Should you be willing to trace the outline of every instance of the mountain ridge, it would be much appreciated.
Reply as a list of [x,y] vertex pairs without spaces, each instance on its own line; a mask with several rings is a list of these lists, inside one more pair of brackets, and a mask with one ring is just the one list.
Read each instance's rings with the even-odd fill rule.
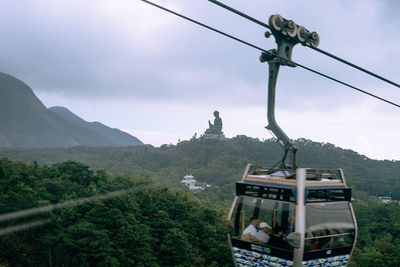
[[116,128],[112,128],[107,126],[102,123],[97,121],[89,122],[84,120],[66,108],[59,106],[54,106],[49,108],[49,110],[57,114],[65,119],[91,129],[95,131],[103,136],[107,138],[119,146],[140,145],[144,144],[137,138],[127,133]]
[[[93,146],[114,146],[137,145],[144,145],[141,141],[135,137],[131,136],[134,142],[129,143],[125,140],[127,132],[123,141],[118,141],[118,138],[110,138],[99,130],[84,124],[80,124],[67,119],[53,110],[47,109],[29,86],[22,81],[8,74],[0,73],[0,147],[68,147],[80,145]],[[104,125],[103,132],[107,130],[114,132],[112,129]]]

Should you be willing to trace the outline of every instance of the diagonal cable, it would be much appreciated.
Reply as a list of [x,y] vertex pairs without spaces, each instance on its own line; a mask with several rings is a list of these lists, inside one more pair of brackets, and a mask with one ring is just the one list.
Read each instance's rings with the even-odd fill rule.
[[365,69],[361,67],[343,59],[336,56],[316,47],[310,47],[310,48],[323,54],[339,61],[350,66],[363,72],[372,76],[388,83],[396,87],[400,88],[400,86],[399,84],[394,82],[379,75]]
[[38,220],[11,226],[1,229],[0,230],[0,236],[6,235],[8,234],[15,233],[21,231],[25,231],[35,227],[41,226],[45,224],[49,223],[53,220],[49,219],[44,219],[46,220]]
[[368,95],[375,98],[400,108],[400,105],[385,99],[373,94],[356,87],[332,77],[317,71],[313,69],[307,67],[298,63],[294,63],[298,66],[309,71],[326,78],[341,84],[349,87],[360,92]]
[[[399,84],[383,77],[379,75],[365,69],[348,61],[316,47],[308,46],[310,48],[325,55],[341,62],[361,71],[381,80],[386,82],[392,85],[400,88]],[[248,15],[224,4],[216,0],[208,0],[208,1],[213,3],[232,12],[241,16],[253,22],[269,29],[271,29],[271,27],[267,24]]]
[[162,6],[156,4],[152,2],[145,0],[140,0],[142,1],[170,13],[189,21],[196,24],[215,32],[237,41],[254,48],[264,52],[269,53],[269,52],[259,47],[247,42],[228,34],[214,28],[202,23],[185,16],[166,8]]
[[3,214],[0,214],[0,222],[11,220],[19,219],[43,213],[53,212],[52,211],[69,207],[73,207],[81,205],[89,202],[105,200],[112,198],[120,197],[127,194],[134,193],[143,189],[146,186],[140,186],[133,188],[120,190],[109,192],[105,194],[86,197],[76,199],[54,204],[27,209]]
[[226,9],[243,17],[253,22],[269,29],[271,29],[271,27],[267,24],[248,15],[235,9],[220,2],[215,0],[208,0],[208,1],[220,6]]
[[154,6],[167,12],[175,15],[196,24],[227,37],[246,45],[266,53],[273,56],[281,59],[291,64],[307,70],[321,76],[349,87],[360,92],[368,95],[375,98],[400,108],[400,105],[397,104],[385,99],[363,90],[349,84],[341,81],[328,75],[322,73],[313,69],[300,64],[293,61],[288,61],[288,60],[262,48],[240,39],[229,34],[223,32],[207,25],[173,11],[162,6],[156,4],[147,0],[139,0]]

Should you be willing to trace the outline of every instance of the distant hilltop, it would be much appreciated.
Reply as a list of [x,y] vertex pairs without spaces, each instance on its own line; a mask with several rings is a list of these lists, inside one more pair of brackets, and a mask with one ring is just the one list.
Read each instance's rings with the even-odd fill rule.
[[99,122],[87,122],[64,107],[52,107],[48,109],[42,103],[36,96],[31,88],[23,82],[14,77],[0,72],[0,147],[68,147],[81,145],[86,146],[129,146],[144,145],[139,139],[127,133],[115,128],[111,128]]

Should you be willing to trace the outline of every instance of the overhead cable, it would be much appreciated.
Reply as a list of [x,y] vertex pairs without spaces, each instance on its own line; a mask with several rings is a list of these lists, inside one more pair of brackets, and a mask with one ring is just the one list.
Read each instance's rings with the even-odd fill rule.
[[267,24],[248,15],[235,9],[220,2],[215,0],[207,0],[232,12],[237,14],[247,19],[271,30],[271,27]]
[[25,223],[23,223],[16,225],[9,226],[3,229],[0,229],[0,236],[6,235],[8,234],[15,233],[21,231],[25,231],[35,227],[41,226],[45,224],[49,223],[53,220],[49,219],[44,219],[46,220],[38,220]]
[[[325,55],[341,62],[361,71],[381,80],[386,82],[392,85],[400,88],[400,84],[397,83],[392,81],[372,72],[365,69],[346,60],[332,54],[319,48],[311,46],[307,46],[310,48]],[[267,24],[248,15],[224,4],[216,0],[208,0],[208,1],[213,3],[232,12],[249,20],[266,28],[271,29],[271,27]]]
[[142,1],[170,13],[189,21],[196,24],[215,32],[237,41],[254,48],[264,52],[269,53],[269,52],[259,47],[247,42],[228,34],[214,28],[202,23],[185,16],[166,8],[162,6],[156,4],[152,2],[145,0],[140,0]]
[[400,88],[400,84],[394,82],[383,77],[379,75],[369,71],[365,69],[350,62],[338,57],[323,50],[316,47],[309,47],[312,49],[330,57],[337,60],[354,68],[359,70],[372,76],[388,83],[392,85]]
[[298,66],[309,71],[319,75],[336,82],[349,87],[360,92],[368,95],[375,98],[400,108],[400,105],[385,99],[373,94],[358,88],[347,83],[339,80],[335,78],[329,76],[315,70],[299,64],[298,63],[294,63]]
[[289,61],[283,58],[278,55],[274,54],[270,51],[266,50],[262,48],[240,39],[229,34],[223,32],[205,24],[190,18],[178,13],[159,5],[154,3],[147,0],[140,0],[142,1],[170,13],[196,24],[227,37],[258,50],[274,56],[286,61],[294,65],[307,70],[321,76],[344,85],[375,98],[395,106],[400,108],[400,105],[397,104],[365,91],[349,84],[341,81],[328,75],[324,74],[313,69],[300,64],[293,61]]

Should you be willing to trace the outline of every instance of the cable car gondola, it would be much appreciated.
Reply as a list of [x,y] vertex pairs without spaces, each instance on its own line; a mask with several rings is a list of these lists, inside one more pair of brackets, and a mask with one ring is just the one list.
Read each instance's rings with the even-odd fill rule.
[[[236,183],[236,195],[228,219],[232,221],[233,229],[229,236],[235,261],[238,266],[346,266],[355,244],[357,229],[355,218],[351,203],[351,189],[347,187],[342,169],[319,169],[299,168],[295,170],[285,169],[261,169],[249,164],[244,172],[243,179]],[[245,229],[250,225],[252,220],[257,227],[264,223],[269,226],[268,233],[270,237],[268,241],[259,239],[257,235],[245,233]]]
[[[295,67],[291,61],[291,54],[293,46],[299,42],[316,47],[319,43],[319,37],[315,32],[311,33],[303,27],[296,25],[293,21],[287,20],[278,15],[272,15],[269,20],[269,24],[278,46],[278,50],[271,50],[267,53],[262,53],[260,60],[269,63],[268,102],[268,128],[276,136],[278,143],[284,148],[284,155],[279,167],[261,168],[249,164],[246,168],[241,181],[236,183],[236,195],[228,216],[230,228],[228,235],[235,264],[239,266],[346,266],[355,245],[357,234],[357,225],[351,202],[351,189],[346,184],[344,174],[341,169],[329,169],[299,168],[295,165],[297,148],[294,143],[280,128],[276,123],[274,114],[276,81],[280,65]],[[286,157],[290,153],[290,163],[286,165]]]

